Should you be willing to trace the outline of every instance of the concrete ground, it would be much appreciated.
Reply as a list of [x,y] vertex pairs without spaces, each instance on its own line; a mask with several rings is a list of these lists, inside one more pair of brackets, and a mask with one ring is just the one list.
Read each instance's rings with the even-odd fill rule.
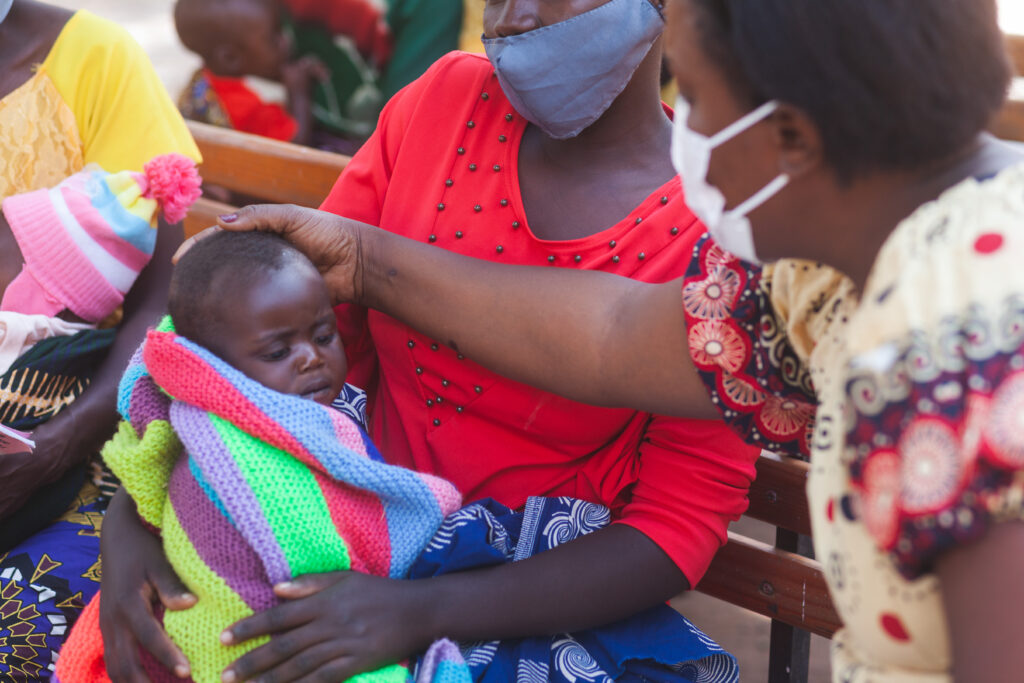
[[[86,9],[120,23],[143,45],[172,96],[176,97],[198,64],[198,60],[179,45],[170,14],[174,0],[49,0],[54,4],[74,9]],[[767,666],[769,643],[769,623],[767,619],[754,616],[740,609],[698,593],[692,593],[675,601],[674,605],[740,660],[743,682],[759,683],[767,680]],[[812,641],[811,682],[822,683],[829,680],[827,641],[815,636]],[[1003,26],[1006,31],[1024,34],[1024,3],[1019,0],[999,0]],[[772,540],[768,529],[756,522],[743,521],[737,528],[739,532],[768,542]]]

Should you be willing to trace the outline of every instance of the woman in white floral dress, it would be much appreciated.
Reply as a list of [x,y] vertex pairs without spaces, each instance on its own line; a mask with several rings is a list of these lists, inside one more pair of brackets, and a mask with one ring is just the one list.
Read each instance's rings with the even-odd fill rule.
[[1024,159],[982,132],[1004,99],[1010,75],[992,0],[673,0],[668,3],[668,54],[681,92],[673,151],[691,208],[704,219],[713,237],[697,244],[687,278],[653,286],[595,273],[499,266],[467,259],[333,216],[278,207],[251,207],[221,223],[226,228],[280,231],[319,262],[337,298],[376,307],[516,379],[587,402],[690,416],[721,415],[750,441],[784,453],[809,455],[813,465],[809,489],[816,549],[845,625],[832,648],[836,682],[1019,681],[1024,670],[1024,586],[1024,302]]

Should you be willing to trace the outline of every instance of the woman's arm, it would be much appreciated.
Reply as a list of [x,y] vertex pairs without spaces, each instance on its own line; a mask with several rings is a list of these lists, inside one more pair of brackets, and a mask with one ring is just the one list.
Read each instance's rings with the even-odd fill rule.
[[96,374],[88,390],[74,403],[36,431],[37,437],[46,429],[55,433],[53,457],[58,459],[55,463],[63,469],[95,452],[112,433],[117,421],[116,402],[118,384],[131,356],[145,337],[146,330],[157,322],[165,310],[172,266],[170,258],[183,240],[183,231],[180,224],[168,225],[161,221],[154,253],[150,262],[143,270],[127,295],[123,306],[124,316],[115,341],[108,356]]
[[112,680],[122,683],[145,683],[149,681],[140,659],[140,648],[144,648],[168,669],[182,679],[191,675],[188,661],[167,634],[155,613],[158,605],[169,610],[182,610],[193,606],[196,601],[173,571],[165,555],[159,539],[144,527],[136,513],[135,504],[123,488],[113,497],[104,520],[101,548],[103,563],[100,610],[100,621],[104,644],[104,655],[108,672]]
[[993,526],[980,541],[959,547],[943,555],[937,563],[937,573],[941,583],[952,646],[954,680],[958,682],[981,681],[996,683],[1019,681],[1024,670],[1024,650],[1021,646],[1020,616],[1024,611],[1024,593],[1021,589],[1020,578],[1024,573],[1024,522],[1009,522]]
[[17,471],[5,473],[5,485],[0,488],[0,516],[17,508],[41,485],[54,481],[70,468],[96,452],[113,431],[117,421],[116,400],[118,383],[129,359],[144,337],[147,328],[158,320],[164,309],[172,266],[170,258],[182,241],[181,224],[169,225],[161,223],[153,256],[125,298],[124,317],[111,350],[86,391],[73,403],[63,409],[53,418],[35,429],[33,435],[36,445],[34,457],[26,460]]
[[628,526],[614,525],[520,562],[422,580],[402,581],[345,572],[302,577],[276,591],[287,603],[235,624],[229,631],[229,642],[239,642],[265,634],[277,633],[273,641],[241,657],[230,669],[225,681],[255,680],[270,681],[296,680],[315,672],[325,680],[340,680],[416,654],[440,636],[468,642],[554,634],[602,625],[660,604],[688,586],[685,578],[672,561],[644,534]]
[[251,206],[221,223],[228,230],[261,230],[280,233],[316,262],[338,301],[354,301],[383,312],[436,339],[441,340],[473,360],[508,377],[589,404],[640,409],[647,412],[699,418],[719,417],[689,357],[679,280],[656,286],[604,273],[495,264],[455,254],[330,214],[288,206]]

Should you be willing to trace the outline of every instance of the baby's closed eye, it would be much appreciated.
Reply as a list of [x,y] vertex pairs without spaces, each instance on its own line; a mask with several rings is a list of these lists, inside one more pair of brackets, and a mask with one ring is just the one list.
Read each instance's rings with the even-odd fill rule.
[[289,356],[291,350],[289,346],[277,346],[260,354],[260,358],[263,360],[273,362],[283,360]]

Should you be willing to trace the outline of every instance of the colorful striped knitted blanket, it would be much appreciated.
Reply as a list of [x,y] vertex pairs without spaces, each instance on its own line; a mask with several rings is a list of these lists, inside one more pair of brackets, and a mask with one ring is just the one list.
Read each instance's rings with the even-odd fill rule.
[[[312,401],[275,392],[252,380],[201,347],[175,334],[167,317],[137,351],[121,382],[118,408],[125,420],[102,454],[131,495],[143,520],[160,530],[169,561],[199,601],[193,609],[163,615],[167,631],[190,660],[195,681],[219,681],[221,672],[244,652],[263,644],[264,640],[227,648],[219,643],[219,634],[233,622],[277,604],[272,585],[305,574],[349,569],[402,579],[446,516],[460,506],[460,494],[445,480],[385,464],[366,434],[348,416]],[[71,683],[96,663],[78,666],[79,654],[64,651],[56,672],[62,683]],[[407,681],[408,671],[395,665],[351,679],[367,683]]]

